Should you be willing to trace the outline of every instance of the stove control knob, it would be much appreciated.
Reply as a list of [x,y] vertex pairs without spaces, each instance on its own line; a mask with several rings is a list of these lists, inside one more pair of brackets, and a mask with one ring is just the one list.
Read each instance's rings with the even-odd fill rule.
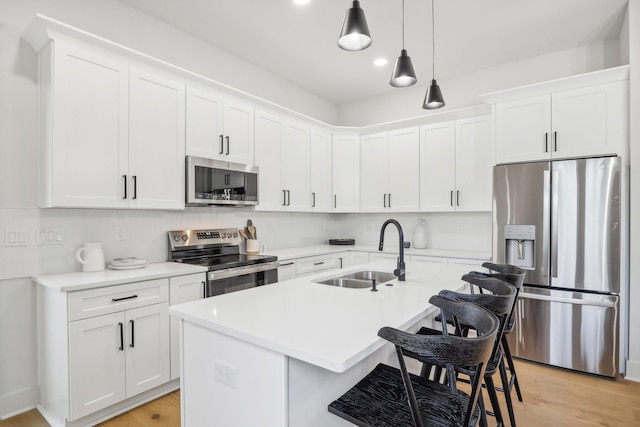
[[174,235],[173,239],[177,242],[180,241],[180,236],[178,235]]
[[238,237],[238,232],[233,232],[233,237],[236,238]]
[[226,232],[222,232],[221,234],[221,238],[225,238],[227,237],[227,233]]
[[187,241],[188,240],[188,236],[189,235],[186,234],[182,235],[182,239],[183,241]]

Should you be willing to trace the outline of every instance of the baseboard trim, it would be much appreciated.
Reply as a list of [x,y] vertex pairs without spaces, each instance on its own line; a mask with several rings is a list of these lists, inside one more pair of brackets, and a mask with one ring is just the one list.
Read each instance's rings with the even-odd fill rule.
[[627,359],[626,364],[626,368],[625,379],[631,381],[640,382],[640,361],[636,361]]
[[33,386],[15,392],[0,396],[0,420],[3,420],[33,409],[35,408],[39,401],[39,386]]

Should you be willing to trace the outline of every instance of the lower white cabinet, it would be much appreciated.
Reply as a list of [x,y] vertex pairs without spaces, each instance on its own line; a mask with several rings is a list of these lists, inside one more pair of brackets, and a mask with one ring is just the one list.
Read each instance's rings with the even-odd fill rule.
[[40,404],[50,423],[55,426],[78,422],[83,425],[93,424],[95,420],[109,413],[107,408],[113,405],[125,405],[128,399],[169,383],[170,373],[169,278],[162,278],[70,292],[62,292],[42,286],[38,287],[38,313]]
[[[205,293],[206,273],[197,273],[193,274],[173,277],[169,278],[169,299],[170,305],[180,304],[204,298]],[[170,375],[171,381],[180,377],[180,324],[179,319],[172,316],[170,320]]]
[[412,263],[413,262],[419,263],[440,264],[447,264],[447,258],[443,257],[426,256],[416,255],[411,255],[410,259]]
[[369,262],[369,252],[364,252],[352,251],[349,253],[350,265],[354,265],[363,264]]
[[296,260],[288,260],[286,261],[280,262],[280,266],[278,269],[278,282],[294,279],[296,278]]
[[329,254],[300,258],[296,260],[296,276],[300,277],[322,271],[342,268],[345,254],[331,253]]

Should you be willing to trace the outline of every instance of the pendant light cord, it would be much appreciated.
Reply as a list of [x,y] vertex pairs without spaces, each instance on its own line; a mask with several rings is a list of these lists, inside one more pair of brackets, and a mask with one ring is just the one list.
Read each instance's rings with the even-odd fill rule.
[[405,43],[405,0],[402,0],[402,48],[404,51]]
[[434,7],[434,0],[431,0],[432,12],[432,74],[434,80],[435,78],[435,28]]

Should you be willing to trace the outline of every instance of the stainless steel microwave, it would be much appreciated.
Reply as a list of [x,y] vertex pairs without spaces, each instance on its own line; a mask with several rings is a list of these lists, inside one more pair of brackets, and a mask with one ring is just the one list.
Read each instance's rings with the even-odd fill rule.
[[186,156],[186,174],[185,178],[186,186],[186,206],[206,206],[210,205],[231,206],[249,206],[258,204],[258,167],[254,166],[190,156]]

